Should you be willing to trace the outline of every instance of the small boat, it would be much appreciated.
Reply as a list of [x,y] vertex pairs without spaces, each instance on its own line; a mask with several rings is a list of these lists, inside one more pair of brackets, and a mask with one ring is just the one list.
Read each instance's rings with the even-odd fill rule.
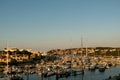
[[91,65],[89,68],[90,71],[95,71],[96,67],[95,65]]
[[99,67],[98,70],[99,68],[99,72],[104,72],[105,71],[105,67]]
[[0,75],[0,80],[10,80],[8,77],[4,75]]
[[51,71],[47,73],[48,78],[49,77],[55,75],[55,73]]
[[9,80],[24,80],[22,77],[18,76],[14,76]]

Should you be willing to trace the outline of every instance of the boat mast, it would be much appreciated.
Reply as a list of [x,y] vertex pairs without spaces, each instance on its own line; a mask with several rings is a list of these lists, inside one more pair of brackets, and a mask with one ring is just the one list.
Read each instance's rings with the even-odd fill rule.
[[81,52],[81,58],[83,54],[83,38],[81,36],[81,50],[82,54]]
[[72,50],[72,38],[70,44],[71,42],[70,47],[71,45],[70,52],[71,63],[70,68],[71,66],[71,76],[72,74],[72,52],[71,48]]
[[72,49],[71,51],[72,47],[72,39],[71,41],[71,47],[70,51],[71,63],[71,70],[72,68]]
[[118,50],[118,58],[120,58],[119,49]]
[[87,50],[88,38],[86,41],[86,58],[88,55]]
[[82,70],[82,80],[83,80],[84,73],[84,69],[83,58],[82,59],[83,53],[83,38],[81,36],[81,50],[82,54],[81,52],[81,58]]
[[[6,47],[7,53],[7,72],[8,72],[8,41],[7,44],[7,49]],[[7,73],[6,73],[6,74],[7,74]]]

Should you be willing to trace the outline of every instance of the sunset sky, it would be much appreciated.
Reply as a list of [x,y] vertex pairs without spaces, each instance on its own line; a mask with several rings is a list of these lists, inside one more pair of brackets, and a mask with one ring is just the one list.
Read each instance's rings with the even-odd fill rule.
[[83,41],[84,47],[86,44],[86,40],[89,47],[99,47],[97,46],[104,47],[120,47],[120,0],[0,0],[0,50],[4,50],[2,49],[6,47],[7,41],[9,46],[10,47],[23,48],[25,49],[30,48],[34,50],[40,50],[44,51],[52,49],[57,49],[57,48],[61,49],[68,48],[72,47],[79,48],[81,44],[81,37],[83,37]]

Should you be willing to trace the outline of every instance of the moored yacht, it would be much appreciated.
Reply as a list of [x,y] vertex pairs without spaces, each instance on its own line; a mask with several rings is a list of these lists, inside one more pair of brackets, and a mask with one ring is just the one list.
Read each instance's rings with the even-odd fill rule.
[[99,68],[99,72],[105,72],[105,67],[101,66],[99,66],[98,70]]
[[10,80],[24,80],[22,77],[18,76],[13,76],[13,78],[12,76]]
[[0,75],[0,80],[10,80],[10,78],[4,75]]

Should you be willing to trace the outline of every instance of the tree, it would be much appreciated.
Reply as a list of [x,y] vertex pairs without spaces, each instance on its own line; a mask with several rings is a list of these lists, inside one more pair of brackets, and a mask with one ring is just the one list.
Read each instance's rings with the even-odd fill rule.
[[28,58],[29,60],[32,53],[25,50],[24,50],[20,53],[28,56]]
[[15,59],[11,59],[10,63],[8,64],[13,65],[17,65],[17,60]]

